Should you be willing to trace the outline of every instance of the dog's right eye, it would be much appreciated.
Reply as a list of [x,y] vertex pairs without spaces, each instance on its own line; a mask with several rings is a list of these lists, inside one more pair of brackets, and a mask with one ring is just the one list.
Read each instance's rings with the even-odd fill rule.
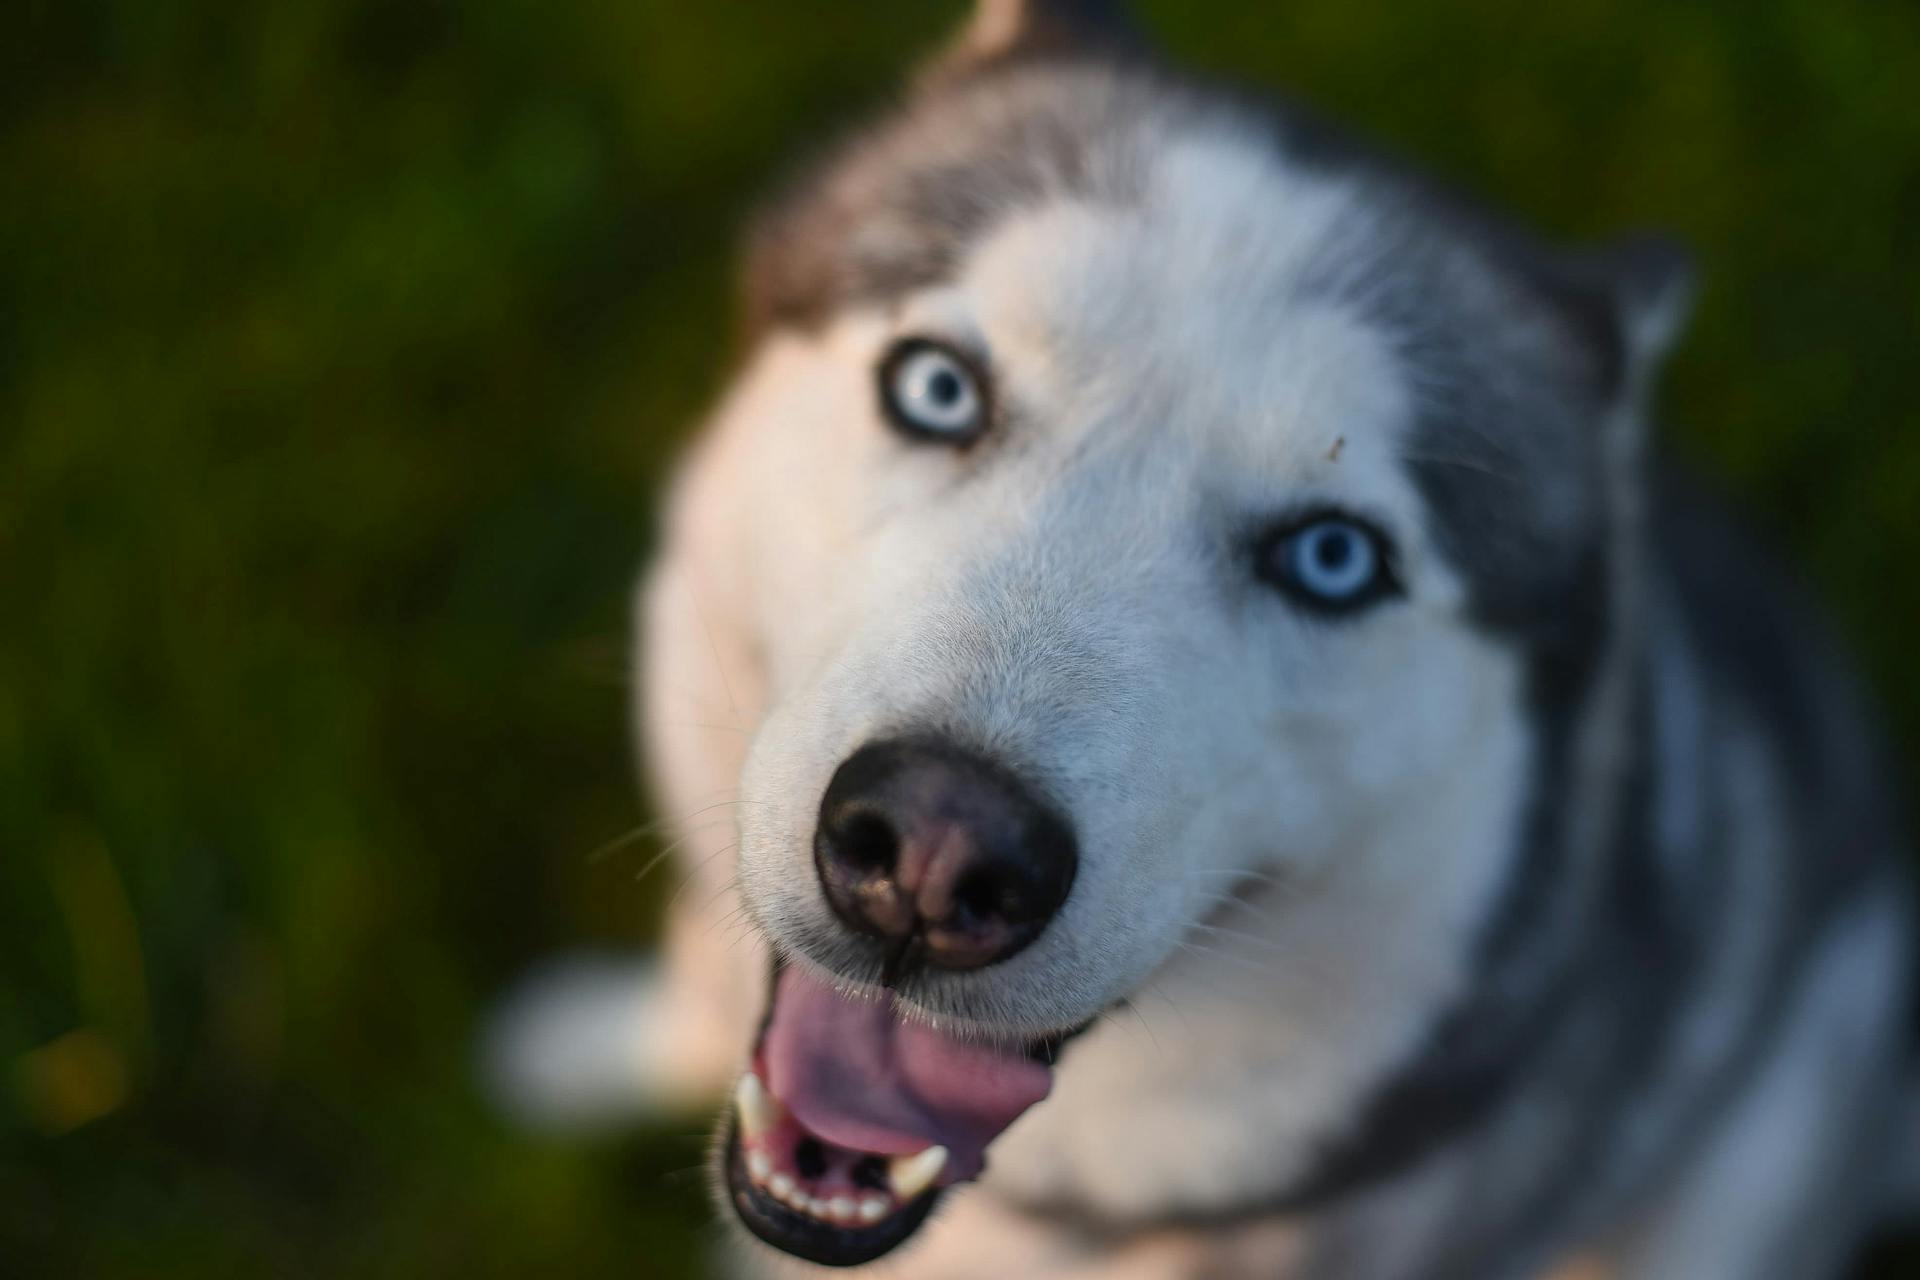
[[949,346],[926,339],[912,338],[894,344],[878,368],[878,387],[882,410],[894,428],[913,440],[962,446],[972,443],[984,431],[988,418],[988,399],[985,381],[972,362]]
[[1396,590],[1390,563],[1390,551],[1384,535],[1362,519],[1327,510],[1284,526],[1262,539],[1257,554],[1260,575],[1300,604],[1326,614],[1350,613]]

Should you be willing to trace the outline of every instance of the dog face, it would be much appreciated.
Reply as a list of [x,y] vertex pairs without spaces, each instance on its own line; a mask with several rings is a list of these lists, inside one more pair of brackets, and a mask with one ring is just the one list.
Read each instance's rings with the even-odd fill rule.
[[1263,965],[1321,974],[1311,1005],[1342,1009],[1338,1031],[1296,1009],[1299,1025],[1387,1059],[1462,975],[1473,928],[1496,893],[1522,817],[1539,706],[1553,672],[1582,662],[1606,607],[1637,378],[1657,310],[1479,226],[1376,161],[1330,159],[1289,130],[1107,57],[1062,53],[1059,18],[993,6],[905,116],[838,156],[766,224],[750,265],[754,351],[683,477],[660,592],[698,584],[706,617],[751,669],[753,732],[740,774],[739,895],[779,962],[726,1149],[732,1199],[756,1235],[818,1262],[863,1261],[909,1235],[940,1188],[979,1174],[987,1145],[1048,1088],[1058,1041],[1173,968],[1209,963],[1203,932],[1239,890],[1275,886]]
[[[866,744],[905,737],[949,740],[1005,765],[1051,801],[1075,831],[1080,872],[1054,923],[1027,949],[981,972],[917,974],[905,987],[928,1013],[1027,1037],[1078,1024],[1136,988],[1237,870],[1256,868],[1311,882],[1369,839],[1380,812],[1431,807],[1461,761],[1513,732],[1519,662],[1465,623],[1461,580],[1436,552],[1403,455],[1415,395],[1385,336],[1337,299],[1289,296],[1300,250],[1352,212],[1335,192],[1294,191],[1297,245],[1273,236],[1271,213],[1230,200],[1183,207],[1178,192],[1259,180],[1199,148],[1165,160],[1155,188],[1131,209],[1061,205],[1014,218],[983,241],[955,282],[772,344],[746,394],[772,403],[737,420],[764,461],[749,506],[762,528],[751,555],[769,590],[763,640],[772,698],[743,775],[741,891],[772,939],[852,980],[876,976],[814,881],[819,802],[838,766]],[[966,383],[984,421],[964,442],[912,434],[888,418],[903,349]],[[1263,243],[1272,258],[1258,267],[1221,245]]]

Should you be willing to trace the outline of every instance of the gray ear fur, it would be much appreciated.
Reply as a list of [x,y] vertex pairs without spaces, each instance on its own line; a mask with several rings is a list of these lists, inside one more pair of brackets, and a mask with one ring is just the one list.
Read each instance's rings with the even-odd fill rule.
[[1603,398],[1640,399],[1651,388],[1663,362],[1684,329],[1696,290],[1696,277],[1690,253],[1672,237],[1642,233],[1586,250],[1564,250],[1527,241],[1519,260],[1523,274],[1533,281],[1561,318],[1578,382]]
[[1629,366],[1643,374],[1656,368],[1685,329],[1697,291],[1697,273],[1691,253],[1677,241],[1667,236],[1646,234],[1627,237],[1599,250],[1592,258],[1612,301]]

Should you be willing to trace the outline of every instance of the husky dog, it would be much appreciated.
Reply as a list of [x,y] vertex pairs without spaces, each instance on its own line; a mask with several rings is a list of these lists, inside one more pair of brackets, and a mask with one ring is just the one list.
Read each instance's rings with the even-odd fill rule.
[[1627,1277],[1748,1280],[1834,1275],[1912,1150],[1905,1015],[1911,940],[1889,766],[1823,636],[1771,566],[1648,448],[1649,395],[1689,300],[1685,260],[1655,241],[1575,254],[1551,248],[1290,108],[1263,107],[1177,77],[1095,4],[988,1],[894,116],[829,156],[759,224],[746,267],[747,359],[680,474],[642,603],[643,722],[662,801],[682,819],[686,868],[662,966],[605,1034],[620,1080],[668,1097],[732,1091],[715,1156],[723,1202],[770,1251],[742,1240],[743,1273],[894,1257],[911,1277]]

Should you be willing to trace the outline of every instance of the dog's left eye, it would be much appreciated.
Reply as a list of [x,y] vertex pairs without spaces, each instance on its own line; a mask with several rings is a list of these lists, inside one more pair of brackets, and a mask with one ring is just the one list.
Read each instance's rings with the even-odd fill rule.
[[947,346],[925,339],[914,338],[898,342],[880,363],[878,374],[881,407],[894,428],[913,439],[959,446],[969,444],[983,432],[987,419],[987,396],[984,381],[967,359]]
[[1331,513],[1296,524],[1264,540],[1259,555],[1261,576],[1299,602],[1326,612],[1340,612],[1359,608],[1391,590],[1384,537],[1363,522]]

